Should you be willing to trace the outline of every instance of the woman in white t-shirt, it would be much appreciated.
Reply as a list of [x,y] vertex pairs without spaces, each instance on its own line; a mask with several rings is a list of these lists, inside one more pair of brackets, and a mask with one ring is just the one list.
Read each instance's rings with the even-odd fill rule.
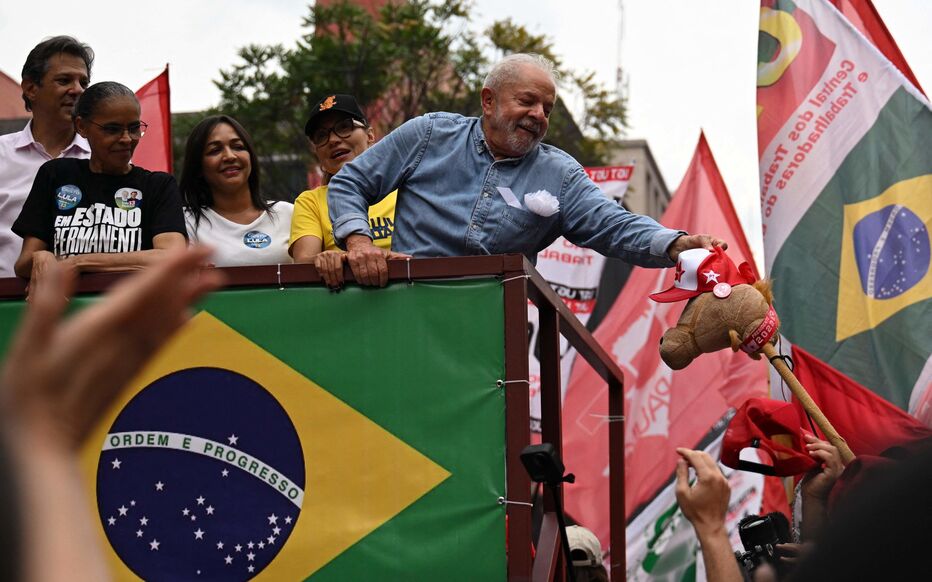
[[208,244],[216,248],[213,262],[217,267],[289,263],[293,262],[288,251],[293,204],[285,202],[270,202],[261,197],[258,160],[249,134],[234,118],[224,115],[206,117],[192,131],[187,140],[180,186],[184,200],[186,225],[190,242]]

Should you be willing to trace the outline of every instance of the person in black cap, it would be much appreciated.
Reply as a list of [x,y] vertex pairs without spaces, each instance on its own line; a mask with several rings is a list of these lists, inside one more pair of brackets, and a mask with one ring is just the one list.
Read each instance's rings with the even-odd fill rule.
[[[314,263],[329,287],[338,289],[343,284],[342,268],[344,256],[334,241],[327,203],[327,192],[330,179],[346,164],[367,150],[375,141],[375,135],[354,97],[343,93],[324,96],[314,107],[305,127],[311,151],[318,161],[323,173],[323,185],[300,194],[296,199],[292,220],[289,252],[297,263]],[[394,229],[394,215],[397,192],[393,192],[369,210],[369,220],[375,245],[390,251],[392,233]]]

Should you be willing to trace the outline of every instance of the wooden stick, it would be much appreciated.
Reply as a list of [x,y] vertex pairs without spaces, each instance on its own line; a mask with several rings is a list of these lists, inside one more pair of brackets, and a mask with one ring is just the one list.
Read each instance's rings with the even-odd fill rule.
[[768,342],[763,347],[762,351],[788,385],[791,391],[827,438],[830,443],[838,449],[843,461],[846,466],[855,457],[845,441],[838,433],[805,389],[800,383],[782,358],[773,358],[779,355],[774,346]]

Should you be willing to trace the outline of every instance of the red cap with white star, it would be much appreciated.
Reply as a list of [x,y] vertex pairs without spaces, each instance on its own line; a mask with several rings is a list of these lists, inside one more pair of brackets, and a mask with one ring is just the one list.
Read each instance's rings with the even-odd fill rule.
[[723,298],[729,296],[732,285],[754,283],[755,278],[749,266],[746,262],[737,268],[721,247],[715,246],[712,251],[704,249],[692,249],[681,252],[678,257],[673,286],[667,290],[649,295],[652,300],[665,303],[689,299],[706,292],[714,292],[716,297]]

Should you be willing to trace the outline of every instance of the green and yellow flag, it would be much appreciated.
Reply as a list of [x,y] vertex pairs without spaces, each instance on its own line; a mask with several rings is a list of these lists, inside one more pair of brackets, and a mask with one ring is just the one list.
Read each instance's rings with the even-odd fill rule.
[[763,0],[761,9],[758,78],[758,118],[762,215],[767,272],[774,280],[775,302],[786,338],[900,408],[915,410],[929,386],[932,345],[932,275],[930,271],[930,228],[932,224],[932,112],[925,97],[826,0]]
[[[504,397],[496,382],[504,373],[502,288],[498,280],[393,285],[383,290],[349,289],[336,296],[321,288],[230,290],[209,295],[194,318],[149,363],[100,422],[80,454],[100,533],[117,579],[416,580],[492,580],[505,578],[505,520],[498,496],[504,496]],[[0,318],[12,323],[21,306],[11,303],[0,305]]]

